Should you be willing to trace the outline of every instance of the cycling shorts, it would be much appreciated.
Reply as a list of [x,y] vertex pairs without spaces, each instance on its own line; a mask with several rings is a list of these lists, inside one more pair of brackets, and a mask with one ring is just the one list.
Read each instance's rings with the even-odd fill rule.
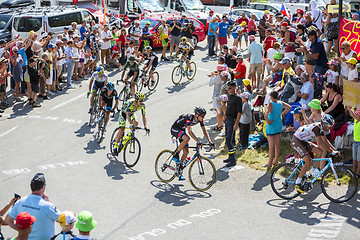
[[[121,128],[125,128],[126,124],[126,114],[122,112],[119,117],[119,127]],[[137,122],[137,118],[135,114],[132,114],[130,117],[131,121],[136,120]]]
[[94,81],[94,83],[92,89],[92,93],[96,93],[98,90],[102,90],[102,89],[104,86],[104,82],[102,82]]
[[[127,76],[129,79],[134,76],[135,72],[136,71],[130,70],[127,74]],[[137,71],[137,75],[133,81],[131,82],[135,84],[136,84],[138,79],[139,73],[139,71]]]
[[[177,137],[175,138],[179,139],[180,144],[183,140],[182,141],[182,136],[186,134],[185,129],[185,128],[183,129],[177,128],[173,126],[172,126],[170,131],[172,136]],[[188,146],[188,144],[185,145]]]
[[294,150],[295,151],[301,156],[299,157],[303,157],[309,154],[312,150],[314,146],[314,144],[310,142],[306,141],[302,141],[297,138],[298,137],[293,136],[292,140],[291,141],[291,146]]
[[[153,72],[155,70],[158,64],[158,61],[156,60],[154,60],[152,64],[151,69]],[[148,60],[148,61],[145,65],[147,68],[151,60]]]
[[[188,54],[186,59],[188,60],[192,60],[191,59],[194,54],[194,50],[190,50]],[[186,53],[184,53],[183,55],[184,57]]]
[[112,109],[113,102],[113,98],[109,99],[107,98],[102,98],[101,101],[105,102],[105,106],[107,110],[109,106],[110,109]]

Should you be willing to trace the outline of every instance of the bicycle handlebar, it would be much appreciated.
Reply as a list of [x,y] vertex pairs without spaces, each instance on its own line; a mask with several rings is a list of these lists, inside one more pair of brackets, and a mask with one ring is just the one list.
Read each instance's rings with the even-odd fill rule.
[[204,143],[202,144],[198,144],[195,146],[191,146],[193,147],[189,146],[188,148],[193,149],[198,149],[203,147],[204,146],[210,146],[210,149],[208,150],[204,150],[207,152],[209,152],[214,149],[215,151],[215,146],[213,149],[211,146],[213,144],[208,143]]

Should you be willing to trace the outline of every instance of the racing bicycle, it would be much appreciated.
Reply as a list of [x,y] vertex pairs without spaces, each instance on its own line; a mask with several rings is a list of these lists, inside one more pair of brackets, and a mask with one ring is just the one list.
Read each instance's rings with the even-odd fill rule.
[[[91,127],[94,127],[96,124],[96,120],[95,122],[96,117],[98,114],[98,100],[100,88],[96,93],[91,93],[96,95],[95,96],[93,102],[91,106],[90,113],[90,117],[88,125]],[[86,96],[89,97],[89,94]]]
[[[216,171],[215,166],[211,160],[203,156],[201,156],[200,151],[201,145],[197,145],[194,147],[187,147],[190,149],[194,149],[195,152],[191,159],[187,158],[181,165],[177,165],[173,159],[177,149],[178,145],[178,141],[176,141],[176,148],[174,151],[168,150],[164,150],[159,153],[155,161],[155,172],[158,178],[163,182],[169,182],[173,180],[177,176],[181,176],[184,169],[189,166],[188,174],[190,183],[196,190],[201,191],[205,191],[209,189],[214,183],[216,178]],[[211,148],[205,151],[210,153]],[[209,142],[208,144],[201,144],[210,146]]]
[[113,112],[115,111],[111,109],[113,108],[107,107],[104,109],[100,107],[97,115],[98,122],[97,120],[98,125],[98,129],[95,135],[95,139],[99,144],[102,142],[104,135],[105,130],[106,116],[106,112]]
[[[341,203],[349,200],[354,196],[357,191],[358,182],[355,174],[350,169],[343,165],[334,165],[332,158],[325,158],[323,159],[313,159],[313,161],[326,161],[325,167],[311,180],[311,175],[305,174],[304,178],[304,190],[307,192],[311,191],[316,180],[320,178],[321,189],[326,198],[335,203]],[[295,187],[295,182],[304,164],[304,160],[302,158],[299,163],[296,164],[293,159],[290,163],[284,163],[275,168],[271,175],[271,186],[276,195],[284,199],[292,199],[300,195],[300,194]]]
[[[141,147],[140,142],[135,136],[135,131],[138,130],[146,130],[145,128],[137,127],[134,127],[130,128],[126,128],[124,129],[129,129],[131,130],[126,136],[124,131],[124,136],[120,142],[118,144],[118,150],[119,154],[122,150],[123,152],[123,156],[125,165],[128,167],[132,167],[136,165],[139,160],[141,152]],[[110,150],[113,156],[115,156],[114,152],[115,148],[114,143],[115,145],[115,140],[118,132],[120,128],[118,126],[114,131],[111,137],[110,144]]]
[[[122,89],[119,93],[118,95],[119,99],[119,101],[123,104],[132,97],[131,87],[131,83],[130,81],[118,80],[117,79],[117,84],[120,81],[124,83],[124,85]],[[138,91],[138,86],[139,85],[135,84],[135,92]]]
[[189,81],[190,80],[193,80],[196,74],[197,69],[196,64],[195,62],[191,61],[190,64],[190,68],[192,71],[190,72],[186,65],[185,60],[181,59],[182,60],[174,60],[179,62],[179,65],[178,65],[173,69],[171,79],[172,77],[172,82],[176,85],[178,85],[182,79],[183,77],[187,77]]
[[151,80],[151,78],[148,73],[143,70],[141,70],[141,73],[137,82],[138,87],[138,91],[141,91],[143,87],[148,87],[149,91],[154,91],[157,86],[159,82],[159,73],[156,71],[153,72],[153,76],[154,80]]

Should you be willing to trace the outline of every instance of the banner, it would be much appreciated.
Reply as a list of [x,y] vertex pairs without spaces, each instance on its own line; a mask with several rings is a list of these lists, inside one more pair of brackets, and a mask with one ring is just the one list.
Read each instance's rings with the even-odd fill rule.
[[351,44],[351,49],[358,53],[358,60],[360,57],[360,21],[352,21],[342,18],[341,19],[340,23],[339,38],[339,47],[345,41],[349,41]]
[[343,85],[344,91],[343,101],[344,105],[351,106],[351,107],[360,108],[360,82],[349,81],[347,80],[343,80]]

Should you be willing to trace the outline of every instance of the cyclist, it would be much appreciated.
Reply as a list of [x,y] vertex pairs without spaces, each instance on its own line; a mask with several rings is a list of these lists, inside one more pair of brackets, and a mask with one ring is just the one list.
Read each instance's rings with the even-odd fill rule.
[[181,60],[185,60],[186,58],[186,63],[187,67],[189,70],[189,72],[190,76],[193,71],[190,66],[190,61],[192,57],[194,54],[194,49],[190,43],[188,41],[187,43],[187,39],[185,36],[181,38],[181,41],[178,48],[178,52],[176,53],[176,57],[180,51],[182,53]]
[[[114,88],[114,84],[110,82],[107,82],[106,87],[101,90],[100,95],[98,100],[98,104],[100,107],[100,111],[104,109],[106,109],[106,118],[104,130],[106,130],[106,127],[108,123],[110,115],[110,111],[112,112],[117,108],[118,104],[118,96],[117,92]],[[115,105],[116,106],[112,107],[113,103],[113,98],[115,98]]]
[[87,94],[89,97],[89,94],[93,94],[92,95],[90,99],[90,108],[88,112],[90,115],[91,111],[91,107],[92,105],[96,94],[99,89],[101,90],[106,84],[108,80],[108,76],[105,74],[104,73],[104,68],[100,66],[96,68],[96,72],[93,73],[90,79],[89,86],[89,91]]
[[[339,154],[332,145],[326,137],[324,133],[330,129],[335,123],[334,119],[331,115],[323,114],[321,118],[321,122],[318,122],[307,125],[301,127],[295,132],[291,141],[291,145],[295,152],[295,157],[301,157],[305,162],[304,166],[303,166],[295,183],[295,187],[299,193],[304,193],[304,186],[302,183],[302,179],[307,171],[310,167],[312,161],[309,152],[314,152],[318,158],[325,158],[327,152],[331,152],[333,156]],[[309,141],[316,137],[317,145]],[[322,160],[320,163],[321,170],[324,166],[324,163]],[[319,171],[313,168],[312,171]]]
[[132,77],[131,84],[132,97],[133,95],[134,97],[135,89],[135,85],[136,85],[139,74],[139,65],[134,55],[131,55],[125,65],[123,71],[121,78],[121,81],[123,81],[126,69],[129,68],[129,72],[128,72],[126,77],[125,80],[126,81],[130,78]]
[[[196,141],[198,145],[202,145],[200,139],[196,137],[192,131],[192,126],[193,126],[199,123],[201,127],[203,134],[206,139],[210,144],[212,148],[215,148],[215,144],[211,142],[210,138],[203,122],[207,111],[203,108],[198,106],[194,110],[194,114],[184,114],[180,115],[178,119],[174,122],[171,128],[171,135],[179,139],[180,143],[173,158],[177,165],[181,165],[186,158],[189,152],[188,147],[188,142],[190,141],[190,137]],[[182,150],[183,152],[181,159],[179,158],[179,154]],[[185,180],[183,176],[179,176],[179,180]],[[188,134],[186,134],[186,129],[187,131]]]
[[147,122],[145,114],[145,105],[143,102],[145,98],[145,94],[144,94],[140,92],[136,92],[135,95],[135,99],[131,99],[126,102],[122,107],[120,116],[119,117],[119,128],[120,128],[117,135],[115,139],[114,148],[114,153],[117,157],[119,150],[117,149],[122,149],[122,146],[119,147],[119,141],[121,145],[122,141],[119,140],[123,138],[122,137],[125,129],[126,119],[131,124],[129,128],[133,128],[133,126],[137,127],[138,125],[138,121],[136,115],[134,114],[137,110],[141,110],[142,112],[142,118],[144,126],[145,129],[147,133],[150,131],[146,126],[147,126]]
[[147,46],[146,45],[145,50],[140,61],[140,63],[144,60],[148,60],[143,70],[144,70],[145,74],[146,74],[150,67],[149,77],[150,75],[151,80],[151,84],[153,84],[155,83],[153,75],[153,73],[155,70],[158,64],[158,57],[157,57],[155,52],[152,51],[152,47],[151,46]]

